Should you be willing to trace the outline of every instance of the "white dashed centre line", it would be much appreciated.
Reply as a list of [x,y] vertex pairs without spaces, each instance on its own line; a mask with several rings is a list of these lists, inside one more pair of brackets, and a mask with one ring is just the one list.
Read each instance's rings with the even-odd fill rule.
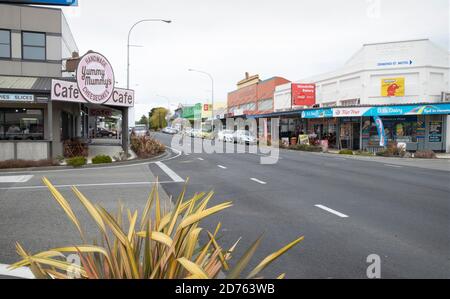
[[220,165],[217,166],[222,169],[227,169],[227,167]]
[[322,205],[315,205],[316,207],[321,209],[338,216],[339,217],[344,218],[348,218],[350,217],[346,215],[335,210],[334,210]]
[[403,166],[389,164],[385,164],[385,166],[396,168],[403,168]]
[[29,181],[33,176],[34,175],[22,175],[20,176],[0,176],[0,183],[25,183]]
[[198,160],[203,161],[205,160],[202,158],[198,158]]
[[257,183],[264,185],[268,184],[267,183],[263,181],[259,180],[255,178],[251,178],[251,180]]

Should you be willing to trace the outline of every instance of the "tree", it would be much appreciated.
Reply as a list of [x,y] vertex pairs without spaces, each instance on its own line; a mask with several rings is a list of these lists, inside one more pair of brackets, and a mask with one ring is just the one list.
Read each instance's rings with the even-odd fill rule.
[[158,130],[163,128],[167,126],[167,121],[166,119],[168,112],[166,108],[158,107],[159,108],[154,108],[150,113],[150,127],[155,130]]
[[144,114],[141,118],[136,124],[145,125],[148,127],[149,125],[149,120]]

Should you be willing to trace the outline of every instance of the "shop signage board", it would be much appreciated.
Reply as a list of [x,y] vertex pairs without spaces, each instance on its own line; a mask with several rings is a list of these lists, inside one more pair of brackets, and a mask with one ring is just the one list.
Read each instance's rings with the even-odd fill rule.
[[308,119],[321,118],[333,118],[333,109],[329,108],[324,108],[326,109],[321,109],[307,110],[302,112],[302,118]]
[[[81,93],[76,82],[72,82],[52,79],[51,99],[54,101],[58,101],[80,103],[89,103],[81,94]],[[134,107],[135,99],[134,91],[130,90],[115,88],[111,97],[103,104],[108,106],[129,107]]]
[[405,78],[403,77],[399,77],[397,78],[383,78],[381,84],[381,96],[386,97],[401,97],[405,96]]
[[316,104],[316,85],[314,84],[294,83],[291,85],[292,91],[292,96],[293,106],[312,106]]
[[110,98],[114,90],[115,80],[114,74],[112,66],[104,56],[95,52],[89,52],[80,59],[78,66],[76,75],[78,87],[81,94],[88,102],[96,104],[105,104]]
[[30,94],[12,94],[0,93],[0,103],[1,101],[12,102],[34,102],[34,95]]
[[1,0],[0,3],[22,4],[45,5],[58,6],[78,6],[78,0]]
[[450,103],[446,104],[411,105],[397,106],[364,107],[356,108],[327,108],[308,110],[302,112],[302,118],[306,119],[325,118],[333,118],[364,117],[387,116],[396,116],[419,115],[450,115]]

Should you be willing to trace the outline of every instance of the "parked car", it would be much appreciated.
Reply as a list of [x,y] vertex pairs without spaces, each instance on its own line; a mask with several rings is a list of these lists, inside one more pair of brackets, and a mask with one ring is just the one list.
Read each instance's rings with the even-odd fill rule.
[[146,136],[150,136],[150,131],[145,127],[136,127],[132,129],[131,135],[134,136],[139,137]]
[[220,131],[217,136],[217,140],[221,142],[234,142],[234,131],[230,130],[222,130],[224,131]]
[[165,127],[167,128],[162,129],[162,132],[166,134],[174,135],[178,133],[178,130],[174,128],[170,127]]
[[241,144],[245,144],[254,145],[258,143],[258,139],[249,131],[248,131],[239,130],[235,132],[235,139],[234,137],[235,142]]
[[101,138],[107,137],[111,138],[113,137],[117,137],[117,132],[108,130],[103,128],[98,128],[97,131],[96,137]]

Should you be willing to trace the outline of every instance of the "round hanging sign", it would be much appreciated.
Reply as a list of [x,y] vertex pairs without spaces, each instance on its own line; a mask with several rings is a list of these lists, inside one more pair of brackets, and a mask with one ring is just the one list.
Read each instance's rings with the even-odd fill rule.
[[109,100],[113,93],[114,89],[115,81],[113,69],[108,60],[101,54],[93,52],[90,52],[81,58],[77,70],[77,83],[81,94],[88,102],[98,104],[103,104]]

